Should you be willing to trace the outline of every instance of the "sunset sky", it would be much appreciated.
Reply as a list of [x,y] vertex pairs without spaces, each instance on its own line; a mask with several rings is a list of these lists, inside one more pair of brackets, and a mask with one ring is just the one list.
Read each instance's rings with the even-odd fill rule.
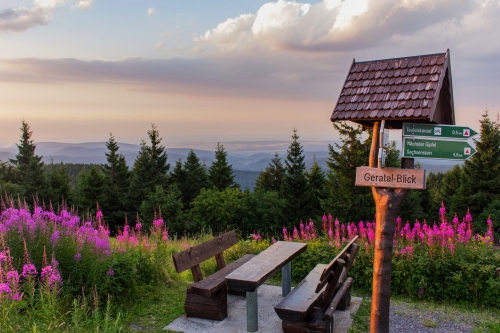
[[111,131],[119,142],[139,143],[154,121],[165,142],[260,140],[289,140],[295,126],[303,140],[329,140],[336,137],[329,118],[353,58],[360,61],[444,52],[450,48],[457,123],[479,129],[478,119],[486,108],[496,120],[500,104],[500,0],[332,0],[303,2],[246,0],[190,1],[158,0],[0,0],[0,147],[8,147],[18,141],[22,118],[30,124],[37,142],[48,141],[71,142],[106,141]]

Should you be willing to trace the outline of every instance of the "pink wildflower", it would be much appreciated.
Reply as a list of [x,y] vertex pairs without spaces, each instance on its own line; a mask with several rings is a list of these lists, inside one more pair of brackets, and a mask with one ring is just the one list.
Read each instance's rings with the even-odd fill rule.
[[38,274],[36,268],[34,264],[28,263],[30,264],[24,264],[23,267],[22,277],[27,278],[33,275],[37,275]]

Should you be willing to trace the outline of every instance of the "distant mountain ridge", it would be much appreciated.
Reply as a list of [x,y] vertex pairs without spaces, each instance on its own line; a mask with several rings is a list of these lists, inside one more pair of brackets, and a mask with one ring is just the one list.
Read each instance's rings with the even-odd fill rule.
[[[264,170],[268,166],[277,151],[284,164],[290,142],[282,141],[236,141],[223,143],[228,155],[228,162],[237,170],[258,172]],[[42,155],[44,163],[61,163],[71,163],[102,164],[106,163],[106,155],[107,149],[104,142],[67,143],[53,142],[38,142],[35,154]],[[185,160],[192,146],[198,158],[208,166],[214,161],[216,143],[210,142],[195,142],[180,144],[165,144],[169,162],[172,168],[177,160]],[[338,140],[330,141],[307,141],[301,142],[304,152],[306,167],[310,169],[315,159],[325,171],[327,167],[326,162],[328,158],[328,144],[334,145]],[[445,172],[453,167],[456,162],[443,160],[429,160],[415,159],[429,172]],[[124,155],[129,166],[131,168],[140,149],[140,144],[118,143],[120,148],[119,152]],[[5,161],[14,158],[18,151],[17,145],[6,148],[0,148],[0,160]]]

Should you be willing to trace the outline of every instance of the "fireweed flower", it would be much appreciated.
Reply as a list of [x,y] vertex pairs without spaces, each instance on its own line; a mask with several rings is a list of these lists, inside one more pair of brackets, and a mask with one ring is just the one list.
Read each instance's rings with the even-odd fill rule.
[[58,242],[60,238],[59,233],[59,231],[57,230],[51,235],[50,239],[50,243],[53,245],[56,245]]
[[113,269],[109,269],[107,273],[108,276],[114,276],[114,272],[115,273]]
[[9,250],[4,250],[6,251],[1,251],[0,254],[0,264],[4,263],[2,262],[7,262],[9,258]]
[[141,231],[142,229],[142,224],[139,222],[137,222],[135,226],[135,230],[137,231]]
[[74,260],[77,261],[81,261],[82,257],[81,253],[78,253],[74,255]]
[[8,272],[7,273],[6,277],[8,282],[11,284],[18,284],[20,279],[19,272],[18,274],[17,270],[13,270]]
[[3,294],[11,294],[12,291],[7,283],[0,283],[0,295]]
[[22,274],[21,274],[23,278],[28,278],[31,276],[37,275],[38,274],[36,268],[34,264],[29,263],[23,265],[23,269]]

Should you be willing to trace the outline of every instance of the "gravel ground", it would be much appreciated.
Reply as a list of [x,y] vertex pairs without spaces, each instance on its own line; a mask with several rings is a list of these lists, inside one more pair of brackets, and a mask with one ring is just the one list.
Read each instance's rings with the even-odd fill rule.
[[455,312],[445,311],[438,309],[429,309],[421,307],[412,303],[396,302],[391,300],[390,317],[390,333],[404,333],[408,332],[417,333],[470,333],[476,326],[474,318],[460,314]]

